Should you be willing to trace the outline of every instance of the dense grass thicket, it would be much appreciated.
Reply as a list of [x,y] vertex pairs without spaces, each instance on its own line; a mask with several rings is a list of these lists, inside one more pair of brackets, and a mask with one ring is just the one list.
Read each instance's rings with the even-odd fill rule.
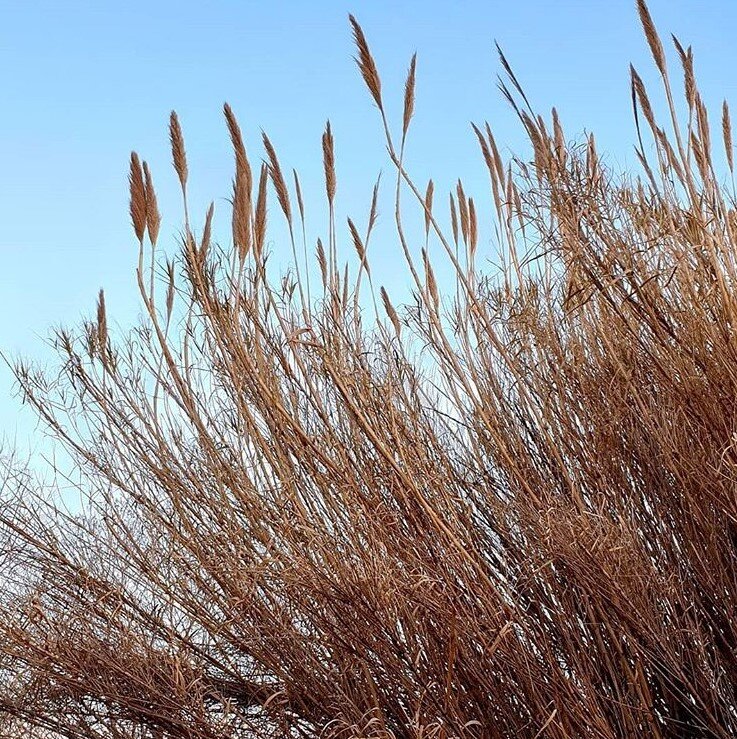
[[[535,160],[503,159],[488,125],[472,129],[489,173],[489,197],[471,199],[461,183],[443,198],[404,169],[403,151],[413,112],[415,63],[410,64],[401,122],[387,120],[379,74],[361,29],[352,18],[358,64],[385,133],[393,174],[375,189],[368,217],[347,223],[351,244],[338,244],[333,136],[328,125],[322,140],[330,226],[316,246],[303,240],[305,214],[297,175],[285,173],[267,136],[263,164],[253,168],[233,112],[224,108],[237,169],[232,194],[232,245],[218,246],[212,238],[213,207],[200,222],[187,208],[188,163],[176,114],[170,128],[174,166],[185,198],[182,250],[167,260],[156,249],[160,220],[150,170],[134,153],[130,168],[131,216],[140,252],[137,276],[145,318],[128,336],[111,336],[102,292],[96,317],[77,331],[58,331],[56,372],[16,365],[22,395],[79,466],[70,481],[86,499],[81,511],[70,513],[28,477],[7,469],[0,520],[0,735],[76,739],[244,739],[254,737],[735,737],[737,731],[737,227],[730,116],[726,103],[714,133],[694,78],[692,53],[676,41],[670,64],[642,0],[639,16],[665,91],[661,123],[634,68],[631,77],[642,172],[637,178],[606,170],[593,139],[569,143],[558,119],[534,115],[504,56],[502,89],[528,134]],[[395,201],[383,217],[396,219],[396,265],[404,264],[413,299],[396,306],[372,274],[372,234],[383,192]],[[270,265],[265,242],[269,217],[285,219],[295,255],[286,278]],[[504,258],[498,271],[477,246],[480,229],[492,233]]]

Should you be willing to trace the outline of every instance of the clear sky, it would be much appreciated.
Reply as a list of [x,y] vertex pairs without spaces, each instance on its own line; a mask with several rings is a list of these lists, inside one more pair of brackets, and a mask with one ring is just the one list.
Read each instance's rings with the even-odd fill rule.
[[[503,148],[517,150],[522,140],[519,127],[494,86],[499,67],[492,45],[498,39],[537,110],[545,114],[555,104],[569,136],[591,129],[611,163],[630,163],[633,134],[627,67],[632,60],[648,82],[655,79],[633,0],[556,0],[387,2],[383,0],[244,1],[144,0],[3,0],[0,4],[0,300],[0,350],[48,360],[43,341],[53,324],[75,324],[92,313],[98,288],[105,287],[111,319],[130,324],[137,314],[134,274],[136,249],[127,211],[127,168],[130,149],[136,149],[152,166],[163,217],[160,244],[173,247],[181,219],[175,180],[169,161],[167,118],[172,107],[180,113],[188,149],[193,210],[201,215],[212,198],[226,224],[232,157],[220,110],[227,99],[239,116],[249,150],[258,159],[260,128],[269,132],[285,168],[297,167],[315,204],[322,196],[320,137],[326,117],[332,120],[336,142],[339,193],[344,211],[364,221],[372,183],[380,168],[388,169],[376,113],[355,68],[347,13],[354,12],[365,31],[382,75],[386,98],[398,121],[405,72],[411,52],[418,51],[417,105],[410,146],[411,164],[421,182],[432,175],[443,192],[461,175],[480,202],[486,202],[486,178],[468,122],[489,120]],[[697,75],[714,116],[724,96],[735,102],[737,4],[729,0],[650,0],[651,11],[664,39],[672,32],[695,48]],[[25,443],[32,421],[11,395],[11,375],[0,366],[0,437]],[[396,259],[396,244],[383,244],[373,256],[379,260]],[[323,210],[311,214],[312,237],[324,233]]]

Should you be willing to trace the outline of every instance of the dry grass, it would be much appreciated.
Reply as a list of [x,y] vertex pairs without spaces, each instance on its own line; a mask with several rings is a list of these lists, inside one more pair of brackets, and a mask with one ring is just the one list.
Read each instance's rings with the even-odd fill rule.
[[[236,157],[233,209],[234,252],[211,242],[212,206],[199,239],[186,215],[182,251],[165,269],[166,304],[154,297],[155,261],[144,258],[158,232],[159,217],[148,168],[131,159],[131,213],[140,248],[138,281],[147,320],[127,338],[111,337],[102,293],[97,318],[78,332],[58,332],[59,375],[16,366],[24,397],[79,463],[85,515],[69,515],[21,475],[9,479],[1,519],[4,588],[0,605],[0,732],[25,736],[121,739],[234,739],[244,737],[731,737],[737,735],[737,415],[737,281],[735,196],[716,174],[707,113],[696,87],[691,53],[675,43],[686,79],[687,122],[678,120],[662,44],[643,2],[639,14],[666,92],[668,124],[660,125],[639,76],[632,74],[643,177],[618,178],[600,162],[594,139],[568,145],[557,113],[550,123],[532,113],[508,64],[502,88],[530,137],[535,161],[503,160],[488,126],[473,126],[490,176],[492,208],[481,208],[460,182],[449,195],[450,237],[432,184],[420,188],[403,168],[402,153],[414,106],[414,59],[406,83],[400,145],[390,137],[377,67],[360,26],[351,18],[362,75],[378,108],[396,175],[397,264],[404,254],[415,302],[395,308],[371,264],[369,243],[377,213],[377,183],[365,233],[351,219],[349,232],[360,261],[354,280],[337,263],[335,154],[330,126],[322,137],[330,235],[316,247],[322,286],[310,297],[308,264],[281,281],[271,276],[265,246],[268,177],[295,245],[298,235],[287,182],[270,139],[253,203],[251,167],[234,114],[224,110]],[[499,274],[479,270],[478,234],[496,226],[505,262]],[[187,166],[181,128],[171,116],[173,161],[186,199]],[[456,277],[453,292],[437,281],[428,246],[447,260]],[[421,234],[406,233],[399,195],[415,203]],[[721,130],[732,169],[731,123],[725,105]],[[359,309],[361,286],[378,314]],[[294,175],[302,234],[305,207]]]

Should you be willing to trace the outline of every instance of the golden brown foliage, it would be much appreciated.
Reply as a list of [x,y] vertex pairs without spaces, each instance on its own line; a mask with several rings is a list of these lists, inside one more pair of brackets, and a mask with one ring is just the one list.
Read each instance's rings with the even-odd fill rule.
[[[231,110],[224,111],[236,154],[233,238],[241,259],[211,241],[212,205],[199,246],[187,222],[178,264],[167,262],[165,311],[159,308],[140,253],[138,279],[147,320],[129,337],[113,337],[101,292],[97,319],[78,333],[58,332],[59,376],[17,365],[24,396],[79,466],[84,512],[72,515],[19,475],[0,517],[4,590],[0,600],[0,732],[59,739],[243,739],[247,737],[732,737],[737,735],[737,339],[736,198],[714,173],[706,111],[694,82],[691,53],[675,43],[685,74],[689,123],[685,131],[675,112],[663,48],[644,2],[639,13],[666,90],[670,135],[661,127],[638,74],[631,70],[643,178],[616,178],[601,162],[592,135],[582,145],[568,144],[556,112],[550,123],[532,114],[506,60],[503,89],[529,135],[535,161],[503,161],[489,126],[473,126],[490,179],[493,207],[484,209],[459,181],[449,196],[450,214],[433,207],[433,181],[423,193],[403,167],[401,151],[414,100],[414,60],[405,92],[402,144],[395,147],[383,112],[379,74],[362,30],[351,17],[361,73],[379,110],[399,185],[395,194],[398,246],[391,268],[404,256],[415,294],[411,304],[395,307],[384,288],[368,281],[375,321],[368,326],[357,293],[369,266],[368,241],[378,212],[376,183],[365,238],[351,218],[348,233],[361,265],[353,282],[337,264],[333,210],[335,167],[331,129],[322,138],[331,223],[327,250],[316,240],[322,292],[305,302],[299,276],[272,277],[264,247],[268,174],[292,236],[290,195],[269,138],[255,204],[241,134]],[[154,213],[137,156],[131,160],[131,215],[139,242]],[[498,274],[480,270],[482,234],[495,226],[504,263]],[[175,168],[184,190],[187,164],[178,122],[171,116]],[[414,198],[421,233],[404,233],[399,192]],[[731,169],[731,126],[725,105],[721,127]],[[655,156],[647,157],[639,115],[649,127]],[[454,292],[436,276],[451,268]],[[294,175],[303,230],[305,207]],[[459,228],[467,259],[458,258]]]

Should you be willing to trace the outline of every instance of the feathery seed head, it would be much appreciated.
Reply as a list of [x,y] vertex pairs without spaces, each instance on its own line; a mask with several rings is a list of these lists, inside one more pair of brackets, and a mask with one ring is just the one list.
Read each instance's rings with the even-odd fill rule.
[[433,199],[434,191],[434,183],[432,179],[430,179],[427,186],[424,200],[425,220],[425,233],[426,239],[429,235],[429,233],[432,216]]
[[722,109],[722,128],[725,151],[730,172],[733,172],[733,146],[731,122],[729,107],[727,101],[724,99]]
[[645,0],[637,0],[638,11],[645,35],[657,68],[664,77],[667,73],[665,55],[662,43],[657,33],[650,13]]
[[333,205],[336,189],[336,178],[333,135],[331,129],[330,122],[327,120],[325,131],[322,136],[323,163],[324,167],[327,197],[330,204]]
[[287,188],[275,150],[266,133],[262,133],[263,144],[266,150],[269,161],[269,171],[280,206],[290,227],[292,226],[292,217],[291,206]]
[[184,142],[181,128],[178,117],[175,111],[172,111],[170,115],[170,140],[174,167],[177,174],[183,191],[185,190],[188,176],[188,170]]
[[147,229],[151,243],[155,246],[157,241],[160,227],[161,219],[158,209],[157,200],[151,174],[147,162],[143,161],[143,166],[145,190],[146,219]]
[[381,84],[377,68],[373,58],[371,54],[363,31],[353,15],[349,15],[349,20],[352,26],[354,39],[359,56],[355,59],[358,65],[364,81],[379,109],[383,111],[383,105],[381,95]]
[[143,172],[139,158],[136,152],[132,152],[130,160],[129,185],[130,197],[130,213],[134,231],[139,242],[143,242],[145,232],[147,212],[146,205],[146,190],[144,180]]
[[416,70],[416,60],[417,54],[415,53],[412,57],[405,85],[403,113],[403,138],[406,136],[413,113],[414,109]]

